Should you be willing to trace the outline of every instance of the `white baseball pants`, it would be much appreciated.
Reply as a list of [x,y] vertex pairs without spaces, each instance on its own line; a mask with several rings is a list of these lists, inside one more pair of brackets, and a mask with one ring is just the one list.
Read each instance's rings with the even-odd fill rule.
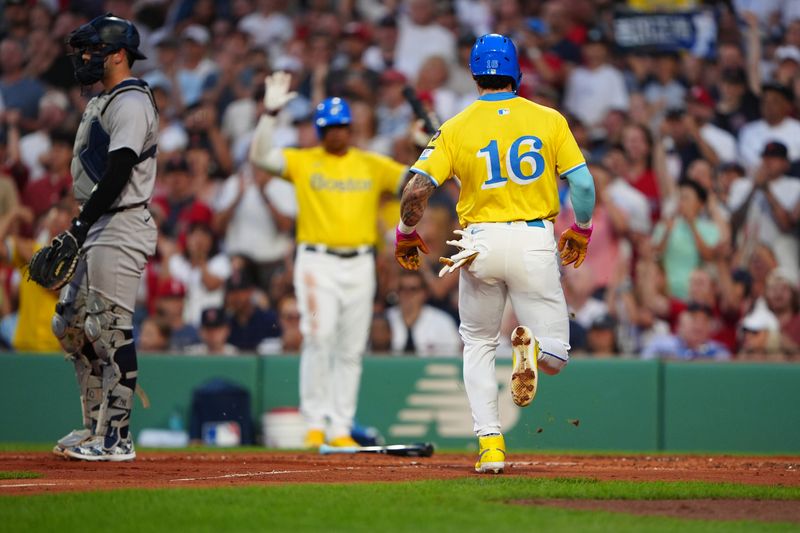
[[541,349],[538,359],[539,368],[549,373],[556,373],[568,362],[569,338],[569,322],[567,308],[560,280],[558,258],[552,224],[548,221],[474,224],[467,228],[479,253],[475,261],[466,269],[461,268],[459,290],[460,333],[464,344],[463,361],[464,381],[473,416],[475,433],[479,436],[501,432],[498,405],[498,387],[495,376],[495,354],[499,341],[500,326],[507,294],[521,326],[527,326],[540,343]]
[[350,258],[341,258],[323,251],[307,250],[299,244],[293,277],[300,316],[300,328],[303,335],[299,382],[300,390],[300,408],[309,429],[327,430],[328,438],[349,436],[356,410],[362,367],[362,357],[367,345],[376,285],[374,259],[370,252]]

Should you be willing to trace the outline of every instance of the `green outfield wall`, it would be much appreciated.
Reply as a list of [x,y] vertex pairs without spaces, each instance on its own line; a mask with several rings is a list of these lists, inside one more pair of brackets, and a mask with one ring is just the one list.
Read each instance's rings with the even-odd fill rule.
[[[778,364],[663,363],[651,361],[574,359],[560,376],[541,376],[539,394],[532,405],[522,410],[514,406],[506,388],[511,370],[510,360],[499,360],[496,369],[500,395],[500,411],[508,446],[518,449],[655,451],[694,451],[800,453],[800,365]],[[474,448],[472,422],[461,375],[460,360],[393,357],[370,357],[365,359],[357,418],[362,425],[376,427],[389,442],[427,440],[449,449]],[[146,427],[166,428],[171,415],[178,412],[187,424],[192,390],[212,378],[222,377],[249,389],[256,426],[260,426],[260,414],[275,408],[297,406],[298,357],[198,357],[150,355],[140,357],[140,382],[153,404],[146,410],[137,405],[133,419],[134,432]],[[48,442],[74,428],[81,421],[72,366],[59,356],[0,354],[0,442]]]

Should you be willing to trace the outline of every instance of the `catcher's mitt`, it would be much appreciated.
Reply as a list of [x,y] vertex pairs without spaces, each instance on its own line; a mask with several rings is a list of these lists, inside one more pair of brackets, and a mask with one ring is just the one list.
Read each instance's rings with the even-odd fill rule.
[[50,245],[42,248],[33,255],[29,264],[28,273],[28,279],[32,280],[43,287],[52,290],[58,290],[70,282],[75,272],[80,257],[80,247],[75,237],[68,231],[60,234],[53,239]]

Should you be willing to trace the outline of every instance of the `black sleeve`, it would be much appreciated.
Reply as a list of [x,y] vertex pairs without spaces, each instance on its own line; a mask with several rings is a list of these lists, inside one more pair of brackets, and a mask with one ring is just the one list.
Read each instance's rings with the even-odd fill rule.
[[108,211],[119,196],[130,179],[131,173],[139,158],[135,152],[128,148],[122,148],[108,153],[108,167],[104,175],[95,188],[90,197],[84,205],[78,219],[88,227],[94,224],[104,213]]

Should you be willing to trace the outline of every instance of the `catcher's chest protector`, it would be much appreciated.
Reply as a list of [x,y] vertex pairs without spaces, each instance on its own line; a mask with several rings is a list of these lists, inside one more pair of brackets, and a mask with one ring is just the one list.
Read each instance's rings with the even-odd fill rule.
[[147,131],[141,131],[123,126],[117,134],[123,137],[122,147],[128,144],[125,137],[130,137],[131,145],[136,147],[141,141],[141,135],[146,139],[138,162],[132,173],[131,182],[123,191],[115,205],[128,205],[149,200],[150,193],[154,184],[155,173],[141,166],[155,165],[156,146],[158,131],[157,112],[153,98],[146,83],[137,79],[129,79],[119,84],[109,93],[102,93],[89,101],[83,115],[76,134],[71,170],[74,181],[74,193],[77,200],[82,203],[89,199],[95,185],[102,179],[108,165],[108,155],[111,138],[111,125],[114,119],[115,108],[111,105],[115,98],[124,93],[134,92],[145,101],[145,108],[153,112]]

